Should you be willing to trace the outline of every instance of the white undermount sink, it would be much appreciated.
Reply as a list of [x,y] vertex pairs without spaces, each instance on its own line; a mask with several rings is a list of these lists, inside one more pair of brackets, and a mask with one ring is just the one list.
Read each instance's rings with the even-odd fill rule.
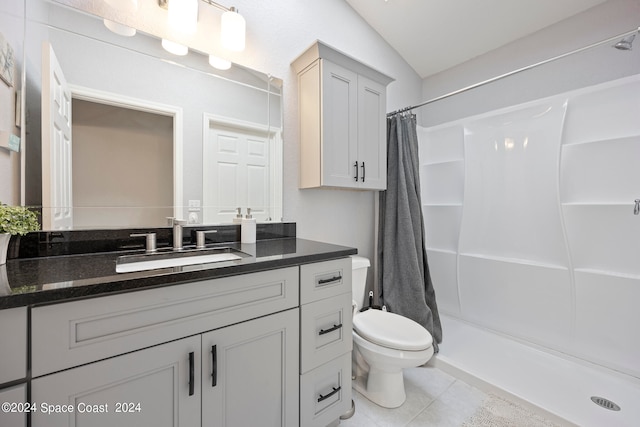
[[118,257],[116,264],[116,273],[124,273],[183,266],[210,263],[218,263],[226,261],[234,261],[239,260],[249,255],[235,249],[227,247],[221,248],[195,249],[189,249],[177,251],[171,251],[133,255],[126,255]]

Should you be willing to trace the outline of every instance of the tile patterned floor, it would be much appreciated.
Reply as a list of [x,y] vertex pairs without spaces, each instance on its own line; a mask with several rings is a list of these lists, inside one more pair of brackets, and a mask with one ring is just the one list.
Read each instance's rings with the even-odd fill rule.
[[483,392],[436,368],[429,365],[405,370],[405,390],[407,394],[407,399],[401,407],[394,409],[385,409],[374,404],[354,390],[353,395],[356,407],[356,411],[353,417],[340,423],[340,427],[417,427],[422,426],[457,427],[474,414],[488,396]]

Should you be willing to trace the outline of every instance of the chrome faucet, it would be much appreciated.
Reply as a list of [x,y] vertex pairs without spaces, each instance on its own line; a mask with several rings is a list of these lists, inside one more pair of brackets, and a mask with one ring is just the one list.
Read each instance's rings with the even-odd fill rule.
[[173,227],[173,250],[178,251],[183,249],[183,226],[188,222],[185,220],[181,220],[173,218],[171,220]]

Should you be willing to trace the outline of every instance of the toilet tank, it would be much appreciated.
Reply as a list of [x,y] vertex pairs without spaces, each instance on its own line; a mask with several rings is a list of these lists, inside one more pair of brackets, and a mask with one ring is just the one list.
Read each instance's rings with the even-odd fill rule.
[[370,266],[370,262],[367,258],[359,256],[351,256],[352,262],[352,298],[357,303],[359,308],[368,305],[368,300],[365,304],[366,298],[365,291],[366,293],[366,287],[367,271]]

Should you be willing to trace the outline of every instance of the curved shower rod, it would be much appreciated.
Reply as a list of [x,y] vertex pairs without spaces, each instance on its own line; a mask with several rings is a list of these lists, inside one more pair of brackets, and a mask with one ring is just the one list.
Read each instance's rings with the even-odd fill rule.
[[610,43],[619,39],[622,38],[640,33],[640,27],[626,32],[586,46],[545,60],[520,68],[511,71],[448,93],[428,100],[416,105],[404,108],[387,113],[387,117],[400,113],[406,112],[432,103],[479,87],[519,73],[566,57],[604,44]]

